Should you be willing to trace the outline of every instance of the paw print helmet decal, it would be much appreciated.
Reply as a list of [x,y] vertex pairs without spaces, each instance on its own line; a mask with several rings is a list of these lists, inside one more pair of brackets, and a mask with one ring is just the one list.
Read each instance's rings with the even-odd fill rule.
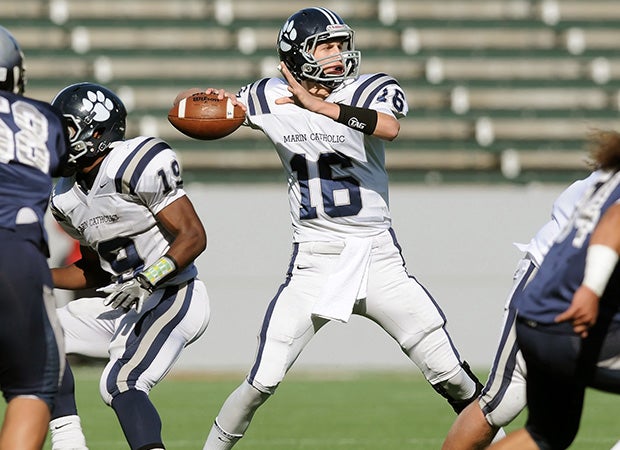
[[[284,62],[291,73],[300,82],[306,79],[314,80],[330,89],[338,87],[345,80],[358,78],[361,55],[359,51],[355,51],[354,42],[354,31],[334,12],[322,7],[313,7],[301,10],[289,17],[283,26],[278,36],[277,43],[277,48],[280,60]],[[313,56],[317,45],[328,40],[340,40],[343,44],[343,49],[339,54],[318,60]],[[343,70],[339,73],[325,73],[324,68],[335,64],[341,64]]]
[[66,119],[70,137],[71,147],[68,163],[80,167],[84,167],[92,163],[93,159],[109,149],[112,142],[123,140],[125,134],[127,113],[124,105],[118,96],[108,89],[100,85],[92,83],[78,83],[69,86],[60,91],[52,101],[52,105],[59,109]]

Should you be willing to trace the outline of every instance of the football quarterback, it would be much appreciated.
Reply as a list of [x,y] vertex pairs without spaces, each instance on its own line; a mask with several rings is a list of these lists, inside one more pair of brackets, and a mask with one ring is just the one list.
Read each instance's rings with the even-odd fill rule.
[[[336,13],[324,7],[301,9],[286,20],[277,38],[282,78],[261,79],[242,88],[235,99],[247,109],[246,125],[262,131],[274,145],[287,176],[293,237],[292,257],[285,279],[267,308],[259,334],[256,357],[245,380],[226,400],[215,420],[204,446],[204,450],[229,450],[243,436],[257,410],[274,392],[300,354],[316,333],[330,321],[347,322],[352,314],[363,316],[380,326],[402,349],[436,390],[458,412],[477,397],[482,386],[467,364],[460,357],[446,329],[446,317],[431,295],[406,269],[390,216],[387,172],[385,166],[385,141],[396,139],[400,130],[399,120],[408,113],[408,105],[404,91],[394,78],[384,73],[360,74],[360,53],[355,49],[354,32]],[[222,97],[235,97],[227,92],[211,88],[206,92],[216,92]]]

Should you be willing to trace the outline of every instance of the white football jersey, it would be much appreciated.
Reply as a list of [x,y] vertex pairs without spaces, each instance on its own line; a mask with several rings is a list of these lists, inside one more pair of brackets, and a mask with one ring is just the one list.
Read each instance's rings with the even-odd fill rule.
[[600,173],[598,170],[590,174],[587,178],[580,180],[574,182],[560,194],[554,202],[551,215],[551,220],[542,227],[538,231],[528,244],[515,244],[521,251],[528,252],[538,268],[544,257],[560,232],[568,222],[575,210],[577,202],[591,185],[597,180]]
[[[327,117],[310,111],[293,104],[277,105],[275,99],[290,96],[285,80],[277,78],[266,78],[246,86],[237,94],[240,101],[248,107],[246,125],[262,130],[275,146],[287,175],[290,207],[295,242],[340,240],[350,236],[363,237],[374,236],[391,227],[388,193],[388,177],[385,167],[384,140],[362,133]],[[405,95],[396,80],[383,73],[364,75],[334,90],[326,100],[331,102],[372,109],[401,118],[409,111]]]
[[[51,211],[65,231],[82,245],[90,247],[99,254],[101,267],[116,277],[127,279],[152,264],[168,251],[171,238],[157,223],[155,216],[168,205],[186,194],[182,188],[181,168],[175,153],[165,141],[150,137],[138,137],[133,139],[114,143],[114,147],[102,162],[91,190],[87,192],[76,182],[75,176],[61,178],[53,189],[51,200]],[[164,284],[178,283],[196,276],[196,269],[193,264]]]

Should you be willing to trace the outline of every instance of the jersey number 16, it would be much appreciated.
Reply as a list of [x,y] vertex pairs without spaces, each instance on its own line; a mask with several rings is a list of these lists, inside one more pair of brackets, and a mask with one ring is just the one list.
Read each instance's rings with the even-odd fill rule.
[[[333,173],[332,167],[338,165],[343,168],[352,167],[350,159],[343,155],[335,153],[322,153],[316,162],[307,161],[305,155],[297,154],[290,161],[292,170],[296,172],[299,183],[301,196],[300,219],[305,220],[317,218],[317,210],[312,205],[309,186],[310,164],[317,165],[314,173],[318,173],[320,180],[322,202],[325,213],[331,218],[353,216],[359,213],[362,207],[359,181],[351,176],[336,177]],[[336,201],[336,196],[341,197],[346,192],[348,196],[348,203],[342,204]]]

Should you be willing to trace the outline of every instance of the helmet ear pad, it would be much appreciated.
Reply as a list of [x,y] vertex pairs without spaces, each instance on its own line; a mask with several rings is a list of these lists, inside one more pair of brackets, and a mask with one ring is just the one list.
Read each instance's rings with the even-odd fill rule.
[[0,25],[0,90],[11,92],[17,94],[23,94],[26,82],[25,71],[23,60],[23,54],[16,40],[10,32],[5,28]]
[[[315,7],[300,10],[287,19],[279,33],[277,43],[277,48],[280,59],[298,81],[313,80],[330,89],[334,89],[347,79],[356,79],[359,73],[360,52],[354,50],[354,31],[335,13],[325,8]],[[344,44],[344,49],[338,54],[322,60],[317,60],[314,56],[314,52],[318,44],[329,40],[341,40]],[[323,65],[340,60],[344,69],[342,74],[334,75],[329,75],[324,72]]]
[[71,147],[69,159],[69,163],[84,167],[95,158],[107,152],[112,142],[123,140],[125,135],[127,113],[124,104],[116,94],[103,86],[93,83],[76,83],[65,88],[57,94],[52,103],[64,115],[69,132]]

